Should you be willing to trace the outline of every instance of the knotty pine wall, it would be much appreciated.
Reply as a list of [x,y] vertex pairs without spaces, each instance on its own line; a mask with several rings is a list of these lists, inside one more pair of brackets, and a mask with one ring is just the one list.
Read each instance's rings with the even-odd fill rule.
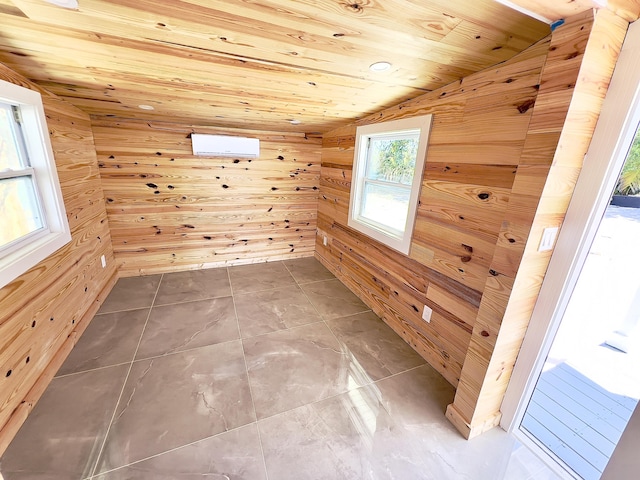
[[501,404],[551,258],[552,251],[538,252],[538,246],[544,228],[562,224],[586,155],[630,21],[605,8],[596,12],[589,11],[567,18],[563,26],[554,31],[548,56],[542,73],[540,89],[532,117],[496,250],[490,268],[500,274],[488,278],[454,401],[447,409],[447,416],[460,431],[470,438],[499,423]]
[[[2,453],[61,364],[115,282],[116,270],[89,116],[72,105],[37,87],[0,63],[0,79],[24,86],[41,92],[67,214],[73,241],[0,290],[0,364],[3,369],[0,376],[0,455]],[[106,255],[107,268],[101,267],[100,255]]]
[[[321,146],[320,138],[308,138],[303,134],[216,128],[133,120],[116,120],[104,117],[93,117],[93,128],[116,261],[121,276],[127,276],[292,258],[314,255]],[[255,159],[239,158],[213,158],[193,156],[190,137],[191,132],[255,137],[260,139],[260,157]]]
[[[356,124],[326,133],[323,144],[316,256],[457,388],[455,400],[447,409],[447,416],[467,439],[499,424],[500,406],[552,252],[536,252],[543,227],[561,225],[629,22],[605,9],[569,17],[550,37],[503,64],[364,119],[358,125],[429,113],[434,115],[415,229],[409,256],[402,255],[346,227]],[[426,304],[434,310],[429,325],[421,319],[422,307]],[[328,245],[323,247],[323,236],[328,237]]]
[[[364,124],[430,113],[433,119],[417,217],[410,254],[405,256],[349,228],[347,224],[356,124],[324,134],[318,220],[317,257],[353,290],[452,384],[457,385],[466,354],[513,184],[539,87],[541,71],[549,48],[549,39],[545,39],[508,62],[363,120]],[[428,325],[420,317],[425,304],[434,310]],[[323,246],[323,235],[328,237],[328,246]]]

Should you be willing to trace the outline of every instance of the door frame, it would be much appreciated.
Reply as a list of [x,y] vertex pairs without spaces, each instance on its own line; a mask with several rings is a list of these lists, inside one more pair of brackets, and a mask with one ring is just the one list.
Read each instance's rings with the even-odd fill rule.
[[524,414],[581,271],[598,229],[640,121],[640,24],[639,20],[630,25],[579,177],[560,232],[509,384],[501,408],[502,414],[501,427],[519,437],[558,473],[568,473],[563,469],[559,472],[557,461],[538,445],[523,434],[517,435]]

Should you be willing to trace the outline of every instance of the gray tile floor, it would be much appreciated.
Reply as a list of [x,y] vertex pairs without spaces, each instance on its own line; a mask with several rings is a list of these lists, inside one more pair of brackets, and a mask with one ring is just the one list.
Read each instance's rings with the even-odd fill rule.
[[211,478],[259,480],[308,479],[537,479],[554,477],[526,450],[499,428],[469,442],[463,439],[444,417],[445,406],[453,400],[455,390],[314,258],[124,279],[119,281],[0,462],[0,479],[93,479],[98,480]]

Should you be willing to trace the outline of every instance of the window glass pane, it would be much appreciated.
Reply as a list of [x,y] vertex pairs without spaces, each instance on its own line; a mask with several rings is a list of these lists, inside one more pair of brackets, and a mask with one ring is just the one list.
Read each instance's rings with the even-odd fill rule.
[[24,167],[21,158],[21,153],[15,128],[17,126],[13,118],[13,113],[9,104],[0,103],[0,171],[9,169],[16,170],[20,170]]
[[419,143],[419,133],[408,135],[404,134],[391,137],[371,137],[369,154],[366,177],[370,179],[381,180],[407,185],[411,185],[415,169],[417,152]]
[[377,223],[391,228],[399,232],[403,232],[405,227],[409,207],[410,189],[389,185],[383,185],[371,183],[365,181],[364,189],[364,193],[362,197],[362,205],[361,216]]
[[29,176],[0,179],[0,248],[26,235],[44,227],[38,206],[38,201],[34,190],[33,179]]

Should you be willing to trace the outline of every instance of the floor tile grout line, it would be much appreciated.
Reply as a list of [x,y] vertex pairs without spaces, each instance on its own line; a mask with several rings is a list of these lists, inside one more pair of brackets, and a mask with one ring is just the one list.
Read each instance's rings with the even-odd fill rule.
[[102,455],[116,415],[116,413],[129,378],[129,376],[134,364],[136,355],[140,345],[150,317],[156,298],[164,277],[162,273],[157,287],[143,327],[141,332],[128,369],[123,382],[122,387],[114,408],[108,427],[106,431],[99,451],[92,469],[90,477],[95,477],[97,468]]
[[[92,369],[66,374],[62,377],[118,366],[129,365],[120,394],[115,404],[114,411],[103,439],[96,461],[85,480],[95,479],[101,475],[121,469],[204,441],[244,427],[255,426],[260,446],[265,474],[267,475],[265,452],[259,426],[261,422],[280,415],[284,415],[300,408],[316,404],[326,400],[330,400],[355,390],[374,387],[380,382],[412,371],[425,366],[425,363],[397,372],[376,380],[367,377],[369,381],[362,384],[330,396],[299,405],[295,407],[258,419],[250,381],[248,384],[255,417],[254,421],[186,444],[177,446],[166,451],[157,453],[145,458],[119,466],[103,472],[98,472],[101,455],[104,454],[107,441],[112,426],[133,366],[137,361],[148,360],[199,349],[205,347],[219,345],[216,343],[146,358],[136,359],[145,331],[150,327],[148,324],[153,308],[172,304],[157,305],[155,304],[163,279],[162,275],[150,306],[122,311],[120,312],[148,309],[147,316],[139,335],[139,338],[132,361],[99,367]],[[328,322],[363,314],[371,311],[370,309],[362,312],[353,313],[339,317],[325,319],[318,311],[316,307],[301,287],[302,285],[296,282],[297,286],[318,315],[319,320],[309,324],[299,325],[248,337],[247,340],[256,337],[307,326],[322,322],[327,326],[337,341],[341,343],[336,334],[329,326]],[[227,273],[232,301],[237,323],[239,338],[218,343],[223,344],[240,340],[247,379],[249,379],[249,374],[246,356],[243,346],[243,340],[235,300],[236,296],[233,290],[228,266]],[[230,297],[226,296],[180,302],[174,304],[182,304]],[[304,285],[322,282],[327,280],[319,280],[311,282],[306,282]],[[391,416],[389,409],[382,403],[383,409]],[[252,294],[256,292],[248,292],[240,295]],[[117,312],[106,312],[108,314]],[[285,268],[289,269],[285,263]]]
[[317,317],[320,318],[316,321],[300,325],[296,325],[275,330],[245,337],[241,338],[241,340],[250,340],[256,338],[274,334],[281,332],[289,331],[300,328],[306,327],[320,323],[324,323],[324,321],[321,317]]
[[268,480],[268,474],[264,452],[264,448],[258,424],[258,419],[251,383],[249,376],[248,366],[244,349],[244,345],[237,312],[233,287],[231,284],[231,279],[229,270],[227,267],[227,273],[228,273],[232,299],[240,341],[240,346],[245,367],[245,372],[254,414],[256,426],[256,430],[260,447],[260,450],[263,462],[262,462],[265,474],[266,480]]
[[241,340],[241,338],[233,338],[235,339],[228,340],[190,348],[178,350],[157,355],[134,358],[133,363],[140,362],[138,361],[154,360],[179,354],[190,352],[204,348],[215,347],[213,346],[224,345],[230,343],[237,342]]
[[149,306],[134,307],[134,308],[119,310],[103,312],[96,313],[95,316],[100,316],[118,313],[130,312],[133,311],[146,309],[152,307],[152,305],[147,305]]
[[[348,314],[343,316],[326,319],[321,315],[304,291],[300,288],[304,296],[317,314],[319,320],[305,324],[288,327],[243,338],[241,329],[239,327],[239,336],[238,338],[196,347],[189,348],[146,357],[134,358],[133,362],[156,359],[181,353],[193,351],[201,348],[224,344],[241,340],[245,340],[272,334],[283,331],[287,331],[311,325],[322,322],[326,324],[327,321],[345,318],[370,312],[370,309],[365,311]],[[224,298],[232,298],[237,321],[238,317],[235,301],[236,294],[234,294],[229,277],[229,280],[231,294],[223,296],[206,298],[165,304],[155,304],[155,301],[148,307],[137,308],[133,310],[153,309],[159,307],[177,305]],[[120,363],[93,368],[70,373],[56,377],[60,378],[68,376],[126,364],[131,362],[120,362]],[[256,292],[249,292],[238,295],[249,295]],[[278,287],[270,290],[282,289],[287,287]],[[228,267],[220,267],[226,269],[229,276]],[[314,281],[312,282],[307,282],[304,284],[320,282]],[[120,312],[131,311],[131,310],[124,310]],[[322,281],[330,280],[332,279],[319,280]],[[108,312],[112,314],[117,312]]]
[[215,296],[200,298],[193,299],[181,301],[166,303],[160,303],[152,305],[152,308],[164,307],[169,306],[178,305],[182,305],[188,303],[195,303],[193,302],[212,300],[226,298],[233,296],[230,294],[226,295]]
[[[332,332],[338,341],[339,341],[330,327],[327,322],[334,319],[339,318],[344,318],[372,311],[372,309],[368,308],[362,312],[358,312],[342,316],[331,318],[325,318],[325,316],[321,314],[316,306],[308,295],[306,291],[301,286],[326,281],[339,280],[335,275],[333,279],[328,279],[309,282],[302,284],[296,281],[298,286],[304,295],[307,300],[312,306],[318,315],[322,320],[325,324]],[[364,307],[368,307],[366,303]],[[285,263],[285,267],[288,268]],[[292,276],[294,275],[290,272]]]
[[293,284],[283,285],[266,289],[257,290],[253,291],[242,292],[238,292],[234,294],[234,298],[237,296],[248,296],[256,294],[269,292],[277,290],[283,290],[288,289],[292,287],[295,287],[301,290],[300,286],[294,282]]
[[93,372],[110,368],[129,364],[132,361],[125,361],[117,363],[96,367],[84,370],[80,370],[68,373],[54,376],[54,379],[64,378],[80,374]]
[[155,458],[196,444],[202,442],[218,437],[227,433],[236,431],[242,428],[255,424],[257,429],[257,420],[249,423],[238,426],[231,429],[214,434],[179,446],[174,447],[169,449],[129,463],[101,472],[100,475],[110,473]]
[[[303,293],[305,297],[315,310],[318,315],[321,319],[325,326],[330,332],[333,337],[338,343],[341,349],[344,342],[341,341],[330,327],[327,322],[323,315],[321,315],[315,305],[308,296],[302,287],[298,283],[298,286]],[[302,407],[315,404],[320,402],[326,400],[337,397],[346,393],[350,391],[348,388],[347,390],[334,395],[301,405],[292,408],[257,420],[259,421],[257,422],[283,414]],[[357,390],[359,388],[363,388],[375,384],[375,381],[372,380],[364,385],[362,385],[357,387],[351,390]],[[317,283],[315,282],[308,282],[311,283]],[[319,321],[314,323],[320,323]],[[339,318],[344,318],[342,317],[336,317]],[[259,425],[258,430],[259,432]]]
[[[325,316],[320,313],[316,306],[311,299],[304,290],[301,285],[298,285],[303,292],[305,296],[315,309],[318,314],[325,322],[330,320],[347,317],[355,315],[369,312],[373,312],[373,310],[361,300],[356,296],[366,308],[366,309],[359,312],[351,313],[346,315],[342,315],[337,317],[326,318]],[[341,283],[351,294],[356,295],[348,289],[345,285]],[[320,283],[318,282],[310,282],[303,285],[307,285],[310,283]]]
[[396,373],[391,374],[387,376],[371,382],[373,384],[392,378],[399,375],[404,374],[422,367],[429,365],[425,360],[425,363],[423,363]]
[[364,385],[360,385],[354,388],[348,389],[342,392],[336,393],[332,395],[308,402],[288,409],[283,411],[271,414],[257,420],[258,423],[275,417],[289,413],[297,409],[308,406],[314,405],[327,400],[333,399],[340,396],[345,394],[351,391],[357,390],[361,388],[369,387],[376,382],[372,381]]
[[[326,323],[324,316],[321,314],[316,306],[311,300],[300,284],[295,278],[288,266],[283,262],[283,263],[285,267],[289,273],[294,279],[295,282],[298,287],[302,292],[304,296],[316,312],[318,316],[322,321]],[[311,283],[317,283],[315,282],[308,282]]]
[[338,278],[334,276],[333,278],[329,278],[317,280],[313,280],[300,282],[296,281],[299,286],[312,284],[316,283],[332,281],[335,280],[339,280]]
[[[428,363],[423,363],[423,364],[410,368],[401,372],[396,373],[372,382],[369,386],[375,385],[377,387],[378,383],[395,377],[399,375],[405,374],[414,370],[424,367]],[[392,420],[397,421],[396,415],[391,412],[387,407],[383,401],[379,401],[382,407]],[[444,411],[443,414],[444,417]]]
[[378,319],[382,320],[372,309],[368,308],[367,309],[362,311],[336,317],[328,318],[327,317],[326,321],[338,320],[352,317],[357,315],[361,315],[367,313],[373,313]]
[[[332,399],[358,389],[363,388],[371,387],[382,381],[398,376],[428,365],[425,363],[400,372],[395,373],[379,379],[368,382],[363,385],[359,385],[353,388],[316,400],[281,411],[264,417],[257,420],[258,423],[265,420],[288,413],[299,408],[316,404],[326,400]],[[390,416],[391,413],[385,409]]]
[[[324,398],[311,402],[271,415],[261,418],[257,420],[258,425],[260,421],[280,415],[302,407],[315,404],[325,400],[331,399],[350,391],[349,389],[343,392]],[[340,341],[335,333],[330,327],[327,322],[333,319],[327,319],[322,315],[320,313],[300,284],[296,281],[298,284],[298,286],[317,313],[321,320],[329,330],[338,343],[340,344],[344,343]],[[410,371],[421,367],[425,365],[424,363],[422,364],[403,371],[395,373],[377,380],[372,380],[369,382],[350,390],[357,390],[358,388],[362,388],[369,387],[376,384],[378,382]],[[375,314],[372,309],[366,309],[368,310],[334,318],[345,318],[369,312],[373,312]],[[286,330],[291,330],[295,328],[299,328],[307,326],[308,324],[299,326],[287,328]],[[283,330],[279,330],[274,332],[270,332],[262,335],[267,335],[271,333],[275,333]],[[306,282],[309,283],[317,283],[321,281],[327,281],[325,280],[321,280],[317,282]],[[385,407],[385,411],[390,415],[390,414]],[[321,323],[319,322],[313,322],[312,324]],[[285,263],[285,267],[289,270],[286,264]],[[336,280],[338,278],[334,276]]]
[[[340,341],[336,335],[330,327],[327,322],[327,320],[324,315],[322,315],[316,306],[309,297],[306,292],[298,282],[298,286],[307,300],[312,306],[322,321],[333,337],[337,342],[340,350],[344,350],[343,349],[344,342]],[[311,283],[318,283],[316,282],[308,282]]]
[[[325,318],[325,316],[320,314],[320,313],[316,307],[302,287],[302,285],[298,281],[298,286],[302,291],[305,296],[314,308],[322,320],[339,344],[345,343],[341,341],[328,323],[329,321],[334,320],[352,317],[358,315],[371,312],[382,321],[384,322],[370,307],[360,312],[353,313],[342,316],[330,318]],[[393,377],[398,374],[404,373],[424,365],[424,363],[422,364],[411,368],[388,376],[381,379],[369,382],[362,386],[362,387],[374,384],[378,381]],[[329,279],[307,282],[303,283],[305,284],[318,283],[322,281],[340,280],[334,275],[334,279]],[[367,307],[369,306],[360,300],[360,301]],[[313,323],[319,323],[318,321]],[[342,285],[345,285],[341,282]]]
[[[239,338],[220,343],[227,343],[240,340],[245,367],[245,371],[247,375],[248,384],[256,421],[231,429],[230,431],[255,423],[260,445],[263,461],[263,465],[268,479],[268,473],[266,467],[266,461],[264,453],[264,447],[260,433],[259,424],[260,421],[290,412],[298,408],[314,404],[340,396],[352,390],[356,390],[360,388],[370,387],[378,382],[423,366],[424,364],[388,376],[375,381],[371,379],[369,382],[352,389],[348,389],[342,392],[311,402],[307,403],[259,419],[258,418],[250,382],[248,368],[243,346],[243,340],[238,319],[237,311],[235,303],[235,297],[228,267],[224,267],[227,271],[232,300],[237,323]],[[118,407],[132,367],[135,362],[143,360],[147,360],[155,358],[159,358],[170,355],[198,349],[204,347],[196,347],[195,348],[177,352],[173,352],[153,357],[137,359],[135,357],[139,348],[142,338],[147,327],[152,309],[156,306],[162,306],[154,304],[160,287],[160,282],[157,289],[151,307],[144,307],[149,309],[148,315],[137,346],[134,355],[133,359],[130,363],[130,367],[124,382],[122,390],[114,411],[114,417]],[[301,284],[299,284],[284,262],[285,268],[286,268],[294,279],[298,287],[302,292],[304,296],[316,312],[320,320],[311,324],[324,323],[338,343],[341,343],[334,332],[329,326],[327,322],[334,319],[332,318],[328,319],[321,315],[315,305],[308,296],[306,292],[301,288]],[[100,474],[120,469],[143,461],[199,442],[225,433],[227,431],[183,445],[174,448],[137,461],[126,465],[122,465],[114,469],[100,473]],[[107,431],[99,454],[96,460],[96,464],[93,469],[92,476],[97,474],[98,462],[103,452],[106,441],[112,425],[113,417]],[[248,339],[279,332],[285,330],[291,330],[304,327],[310,325],[309,323],[308,324],[290,327],[247,338]],[[371,309],[370,309],[334,318],[337,319],[350,317],[371,311]],[[312,282],[305,282],[305,284],[318,283],[324,281],[330,281],[335,279],[326,279]],[[176,302],[174,304],[190,303],[199,300],[192,300],[194,301]],[[262,291],[274,290],[281,287],[274,288]],[[246,294],[259,293],[257,292],[246,292]],[[216,297],[220,299],[225,297]],[[164,304],[168,306],[173,304]],[[209,299],[201,299],[205,301]],[[245,295],[241,293],[240,295]]]
[[287,288],[293,286],[299,286],[294,279],[294,283],[286,285],[281,285],[276,287],[272,287],[258,290],[254,290],[243,292],[238,292],[234,295],[249,295],[266,292],[279,289]]
[[[249,339],[284,331],[288,331],[297,328],[315,324],[321,322],[325,322],[325,320],[296,279],[289,268],[284,261],[280,261],[294,280],[296,286],[304,296],[316,313],[320,320],[301,325],[297,325],[255,335],[246,338],[242,336],[242,331],[240,328],[240,334],[241,340]],[[240,293],[237,295],[245,295],[287,288],[287,285],[282,287],[278,287],[267,290],[252,292]],[[232,288],[232,295],[234,303],[234,309],[235,307],[235,295]],[[315,282],[306,282],[309,283],[317,283]]]

